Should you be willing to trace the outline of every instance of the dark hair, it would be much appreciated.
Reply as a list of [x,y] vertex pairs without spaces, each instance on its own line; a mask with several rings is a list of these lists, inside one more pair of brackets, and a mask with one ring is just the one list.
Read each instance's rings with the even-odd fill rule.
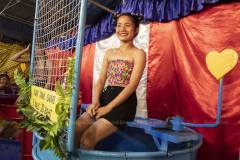
[[7,77],[9,81],[9,76],[6,74],[1,74],[0,77],[0,81],[3,77]]
[[[116,22],[117,25],[118,20],[121,16],[125,16],[129,17],[134,24],[135,26],[135,31],[139,26],[139,24],[143,17],[138,15],[136,15],[129,13],[125,13],[121,14],[116,15],[116,17],[114,19]],[[135,35],[135,38],[138,34],[137,32]]]

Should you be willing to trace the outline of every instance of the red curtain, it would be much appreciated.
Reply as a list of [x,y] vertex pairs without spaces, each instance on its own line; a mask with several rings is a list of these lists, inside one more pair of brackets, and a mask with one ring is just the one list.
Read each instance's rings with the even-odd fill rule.
[[[181,19],[165,23],[151,22],[150,27],[148,62],[147,101],[148,113],[149,117],[164,120],[168,117],[176,116],[178,114],[184,117],[184,121],[189,123],[206,124],[215,123],[217,112],[218,92],[219,82],[211,74],[207,68],[205,60],[207,54],[211,51],[216,51],[220,52],[227,48],[234,49],[240,56],[240,2],[217,5],[210,5],[200,12]],[[222,99],[222,111],[221,124],[213,128],[191,128],[204,135],[203,145],[198,151],[197,160],[238,160],[240,144],[240,63],[239,61],[234,69],[224,76],[223,92]]]
[[81,65],[81,72],[79,89],[81,93],[82,91],[82,97],[80,98],[82,102],[81,103],[85,104],[92,103],[92,93],[93,77],[93,73],[94,59],[95,53],[96,43],[91,43],[93,44],[89,44],[83,47],[83,51]]

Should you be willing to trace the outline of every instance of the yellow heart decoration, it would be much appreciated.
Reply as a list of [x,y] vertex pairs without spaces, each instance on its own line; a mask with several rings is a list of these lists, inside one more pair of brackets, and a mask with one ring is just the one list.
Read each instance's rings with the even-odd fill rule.
[[213,51],[209,52],[206,58],[206,63],[209,70],[217,80],[218,80],[224,76],[227,73],[233,69],[236,65],[238,61],[238,56],[237,52],[232,49],[226,49],[221,52]]
[[21,63],[21,68],[23,72],[24,72],[26,68],[26,64],[25,63]]

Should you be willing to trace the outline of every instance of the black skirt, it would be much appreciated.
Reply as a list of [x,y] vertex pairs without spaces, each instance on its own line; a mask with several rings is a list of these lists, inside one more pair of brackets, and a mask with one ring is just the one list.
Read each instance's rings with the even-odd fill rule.
[[[112,109],[111,111],[104,115],[99,118],[103,118],[109,121],[110,122],[120,130],[124,130],[126,122],[133,121],[136,113],[137,101],[136,92],[132,93],[130,97],[118,106]],[[125,87],[115,86],[109,86],[105,88],[102,94],[100,99],[101,107],[103,107],[107,105],[119,95],[124,88]]]

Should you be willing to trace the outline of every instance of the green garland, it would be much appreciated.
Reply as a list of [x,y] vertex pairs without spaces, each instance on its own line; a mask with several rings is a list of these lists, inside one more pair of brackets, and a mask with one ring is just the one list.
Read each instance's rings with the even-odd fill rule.
[[[68,57],[67,62],[68,71],[64,74],[68,74],[67,81],[68,87],[64,92],[58,80],[56,83],[56,94],[59,96],[57,105],[56,106],[55,111],[58,116],[56,122],[51,121],[49,117],[45,117],[37,111],[30,105],[31,91],[31,84],[25,82],[24,78],[18,73],[18,68],[14,73],[14,77],[16,83],[21,89],[17,95],[25,94],[21,99],[25,104],[21,104],[17,111],[19,112],[19,117],[26,117],[22,123],[20,127],[23,128],[28,128],[27,131],[35,132],[36,131],[41,135],[45,137],[45,139],[42,139],[39,146],[41,151],[47,149],[54,150],[54,155],[58,157],[62,157],[63,159],[67,159],[67,155],[65,143],[62,143],[62,139],[66,136],[66,132],[61,132],[68,126],[69,122],[69,117],[71,105],[72,92],[73,86],[73,80],[74,70],[75,58]],[[29,75],[32,82],[32,77],[30,73]]]

